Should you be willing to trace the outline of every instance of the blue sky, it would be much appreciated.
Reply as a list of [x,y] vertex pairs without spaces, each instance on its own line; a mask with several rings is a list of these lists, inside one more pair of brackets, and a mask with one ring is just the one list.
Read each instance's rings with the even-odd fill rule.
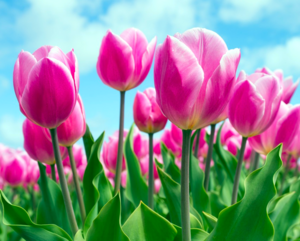
[[[240,48],[242,55],[239,70],[243,69],[249,74],[259,67],[266,66],[273,70],[277,68],[283,69],[285,76],[293,76],[295,82],[300,76],[300,5],[299,0],[287,0],[283,1],[271,0],[179,0],[131,0],[127,1],[93,0],[30,0],[26,1],[10,0],[0,0],[0,142],[13,147],[21,147],[23,143],[22,124],[24,117],[19,111],[18,105],[13,89],[12,78],[13,66],[19,52],[23,49],[31,52],[43,45],[58,45],[65,53],[74,48],[79,62],[80,74],[80,92],[85,106],[87,121],[95,137],[105,129],[108,135],[118,129],[119,109],[119,93],[103,84],[98,77],[95,67],[101,40],[105,33],[109,29],[118,34],[129,27],[136,27],[144,32],[149,41],[156,35],[158,39],[158,43],[162,43],[166,36],[195,27],[204,27],[217,32],[223,37],[229,48]],[[138,90],[142,91],[149,86],[153,86],[153,67],[142,85],[126,93],[125,118],[125,128],[129,128],[133,122],[132,111],[132,106],[135,94]],[[300,103],[300,90],[298,90],[292,100],[293,104]]]

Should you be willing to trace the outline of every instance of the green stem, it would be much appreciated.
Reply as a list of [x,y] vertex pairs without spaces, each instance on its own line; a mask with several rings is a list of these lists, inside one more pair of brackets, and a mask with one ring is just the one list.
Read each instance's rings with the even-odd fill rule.
[[50,165],[51,167],[51,176],[53,181],[56,182],[56,176],[55,163]]
[[255,152],[254,162],[253,171],[257,170],[259,168],[260,154],[257,152]]
[[248,138],[243,136],[242,143],[238,160],[238,164],[237,164],[235,176],[233,188],[232,197],[232,201],[231,203],[232,205],[236,203],[238,194],[239,184],[240,177],[242,166],[243,161],[244,157],[244,154],[247,141]]
[[211,124],[211,132],[209,140],[209,147],[207,156],[206,160],[205,171],[205,175],[204,186],[206,191],[208,191],[209,185],[210,166],[210,165],[212,157],[213,147],[214,142],[215,128],[216,125],[215,124]]
[[124,119],[124,114],[125,96],[125,91],[121,91],[120,94],[120,112],[119,131],[118,149],[117,160],[116,170],[115,179],[115,184],[114,195],[116,195],[120,189],[121,179],[122,166],[123,154],[123,145]]
[[191,134],[192,130],[182,130],[183,135],[182,154],[181,175],[181,213],[182,235],[182,241],[191,241],[190,224],[189,203],[189,176],[190,150]]
[[82,191],[80,186],[79,179],[77,171],[73,153],[72,146],[67,147],[67,148],[69,156],[71,167],[73,175],[73,180],[75,187],[76,192],[79,205],[81,216],[82,222],[83,227],[85,222],[86,217],[86,213],[83,198]]
[[293,155],[289,154],[287,160],[284,172],[282,179],[281,186],[279,193],[280,196],[283,192],[284,186],[286,179],[287,176],[290,169],[290,163],[292,156]]
[[76,221],[74,211],[73,209],[69,191],[64,173],[61,157],[58,143],[57,132],[56,128],[52,129],[50,129],[50,130],[55,158],[57,166],[58,173],[63,196],[67,214],[73,235],[75,236],[78,230],[77,222]]
[[149,169],[148,186],[148,206],[152,209],[153,209],[154,203],[153,194],[154,196],[154,182],[153,157],[153,133],[149,133],[149,166],[148,171]]
[[201,128],[197,130],[196,139],[195,147],[194,156],[198,159],[199,146],[200,138]]

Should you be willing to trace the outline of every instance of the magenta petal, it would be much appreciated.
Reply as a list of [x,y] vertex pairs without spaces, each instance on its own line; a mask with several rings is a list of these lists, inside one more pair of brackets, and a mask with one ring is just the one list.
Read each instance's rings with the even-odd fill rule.
[[43,58],[47,57],[49,53],[53,47],[52,46],[48,46],[46,45],[44,46],[43,46],[36,50],[33,54],[35,57],[37,61],[38,61]]
[[249,137],[260,133],[256,133],[257,129],[257,126],[262,118],[265,110],[265,102],[263,98],[257,93],[255,87],[252,83],[246,80],[237,85],[229,104],[229,119],[233,127],[244,137]]
[[75,92],[74,81],[68,68],[59,61],[51,58],[44,58],[38,62],[30,72],[29,79],[23,94],[21,101],[22,106],[29,118],[39,125],[48,128],[54,128],[56,127],[66,120],[71,113],[75,105],[76,97]]
[[262,140],[261,139],[261,135],[257,135],[257,136],[250,137],[248,140],[249,143],[251,147],[252,148],[257,152],[264,155],[268,154],[265,150],[263,146]]
[[[147,133],[149,132],[149,129],[152,129],[151,120],[149,122],[151,110],[151,105],[150,101],[146,96],[145,94],[138,91],[135,98],[133,108],[134,117],[134,121],[137,126],[139,129],[140,130]],[[147,125],[150,124],[151,126]]]
[[73,50],[69,52],[65,55],[69,58],[67,60],[70,67],[70,70],[75,82],[76,92],[77,94],[79,90],[79,70],[77,58],[75,54],[74,55],[74,50]]
[[190,129],[193,120],[190,119],[195,101],[198,96],[204,78],[204,74],[202,69],[194,55],[188,47],[177,39],[173,37],[168,36],[162,45],[158,47],[155,59],[154,75],[154,79],[157,96],[157,101],[164,115],[173,123],[182,129]]
[[202,28],[195,28],[188,30],[182,34],[177,34],[176,37],[177,38],[188,46],[192,51],[196,57],[203,70],[205,80],[208,80],[212,75],[215,70],[218,66],[222,57],[228,50],[226,44],[222,38],[216,33],[212,31]]
[[283,91],[282,102],[283,100],[286,104],[290,103],[291,98],[293,97],[294,93],[298,86],[300,78],[294,84],[293,82],[293,78],[291,77],[287,77],[283,82]]
[[20,102],[23,92],[28,81],[29,72],[30,72],[32,68],[37,62],[35,58],[31,53],[23,51],[21,51],[16,62],[14,66],[13,77],[13,81],[15,93],[18,100]]
[[120,91],[126,90],[134,73],[135,67],[135,63],[133,55],[132,49],[128,43],[120,37],[108,31],[107,35],[103,38],[98,59],[97,66],[97,72],[99,76],[103,83],[111,87]]

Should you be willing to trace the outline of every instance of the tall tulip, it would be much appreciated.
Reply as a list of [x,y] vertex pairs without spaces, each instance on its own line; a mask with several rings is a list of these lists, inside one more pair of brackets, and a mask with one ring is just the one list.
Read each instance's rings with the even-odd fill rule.
[[242,71],[239,76],[239,82],[236,87],[228,106],[229,114],[229,119],[232,125],[236,130],[240,134],[243,136],[241,148],[236,171],[232,196],[232,204],[236,203],[242,162],[244,157],[244,153],[248,137],[254,136],[259,134],[266,130],[273,122],[278,112],[282,96],[282,88],[278,79],[278,78],[272,75],[268,75],[261,73],[257,73],[247,76],[245,72]]
[[133,109],[134,120],[136,124],[140,131],[148,133],[149,139],[149,162],[148,160],[149,168],[148,166],[149,175],[148,186],[149,184],[148,193],[148,206],[153,209],[153,205],[154,201],[153,197],[154,193],[154,179],[153,156],[153,134],[163,129],[167,123],[167,119],[162,113],[156,101],[156,92],[154,88],[147,88],[143,93],[137,92],[134,102]]
[[66,181],[64,175],[62,163],[58,145],[56,128],[67,119],[75,107],[79,86],[79,76],[77,60],[73,50],[65,55],[58,47],[44,46],[36,50],[32,55],[28,52],[22,51],[19,55],[14,67],[13,78],[15,93],[20,105],[21,112],[29,119],[33,122],[43,127],[50,129],[55,158],[58,169],[63,195],[68,217],[74,237],[78,229]]
[[7,159],[4,167],[3,174],[4,181],[10,185],[10,186],[14,187],[22,185],[26,178],[26,174],[27,169],[26,167],[26,163],[21,157],[18,153],[15,152],[10,155],[7,156]]
[[156,36],[149,44],[145,36],[140,30],[134,28],[130,28],[122,32],[120,36],[114,34],[109,30],[103,38],[96,67],[97,68],[97,72],[102,82],[110,87],[120,91],[120,121],[119,129],[117,165],[115,179],[115,194],[119,191],[120,187],[122,166],[123,146],[124,116],[125,93],[126,91],[136,87],[142,83],[148,74],[152,63],[156,44]]
[[174,37],[168,36],[162,45],[157,48],[155,60],[154,73],[155,86],[157,94],[157,101],[163,113],[170,121],[183,130],[182,167],[181,195],[182,219],[182,236],[183,240],[191,240],[190,232],[189,213],[189,155],[191,130],[193,130],[205,127],[214,121],[222,112],[225,109],[234,86],[236,70],[240,59],[240,52],[238,49],[228,50],[226,45],[222,38],[214,32],[209,30],[198,28],[194,28],[189,30],[182,34],[176,34]]

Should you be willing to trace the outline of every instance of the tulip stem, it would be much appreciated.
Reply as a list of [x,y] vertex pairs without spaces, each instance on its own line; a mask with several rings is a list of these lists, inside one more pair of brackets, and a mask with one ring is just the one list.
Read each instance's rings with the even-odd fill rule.
[[254,160],[254,164],[252,172],[253,171],[254,171],[258,169],[259,168],[260,154],[257,152],[255,152]]
[[71,228],[73,235],[75,236],[78,230],[78,228],[71,200],[66,180],[64,173],[61,157],[58,143],[57,132],[56,128],[52,129],[50,129],[54,153],[57,166],[58,173],[61,187],[65,205],[68,218]]
[[209,185],[210,166],[210,165],[212,157],[213,147],[214,142],[215,128],[216,125],[215,124],[211,124],[211,131],[209,141],[209,147],[207,156],[206,160],[205,171],[205,175],[204,186],[206,191],[208,191]]
[[71,167],[73,175],[73,180],[75,187],[78,201],[81,215],[82,223],[83,227],[85,222],[86,217],[86,213],[83,199],[82,192],[80,185],[77,171],[75,163],[74,158],[72,147],[72,146],[67,147],[67,148],[69,156]]
[[123,138],[124,132],[124,115],[125,95],[125,91],[120,91],[120,113],[119,132],[118,148],[117,159],[116,169],[115,180],[115,184],[114,195],[116,195],[120,189],[121,179],[122,166],[123,156]]
[[246,145],[248,137],[243,137],[242,142],[241,148],[240,151],[237,165],[236,170],[234,182],[232,196],[232,201],[231,203],[232,205],[236,203],[238,194],[239,184],[240,177],[244,155]]
[[55,167],[55,163],[50,165],[51,169],[51,176],[53,181],[56,182],[56,174]]
[[287,160],[286,165],[284,171],[284,173],[282,177],[281,187],[279,193],[277,194],[281,195],[283,192],[284,186],[286,179],[287,176],[290,169],[290,163],[292,156],[293,155],[289,154]]
[[194,156],[198,159],[199,146],[200,138],[201,128],[197,130],[196,139],[195,147]]
[[181,213],[182,235],[182,240],[185,241],[191,241],[190,224],[189,200],[189,170],[190,156],[190,152],[191,130],[182,130],[183,135],[182,154],[181,176]]
[[154,203],[153,194],[154,196],[154,182],[153,157],[153,133],[149,133],[149,169],[148,186],[148,206],[152,209],[153,209]]

